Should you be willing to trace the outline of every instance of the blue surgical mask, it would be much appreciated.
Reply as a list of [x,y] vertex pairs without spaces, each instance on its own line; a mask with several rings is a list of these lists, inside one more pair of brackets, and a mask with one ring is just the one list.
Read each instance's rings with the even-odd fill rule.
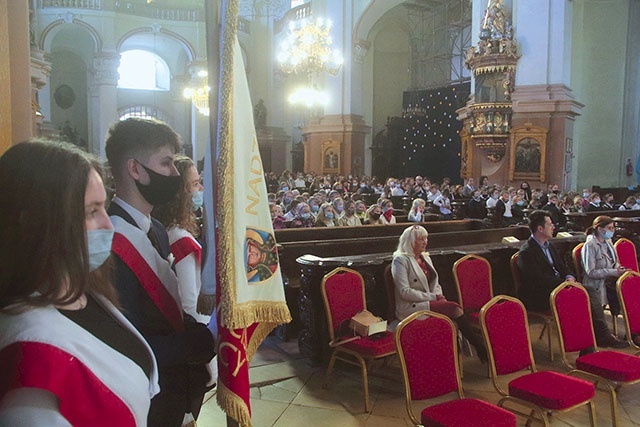
[[341,205],[337,204],[336,206],[335,204],[335,210],[339,213],[341,213],[343,210],[343,205]]
[[96,229],[96,230],[87,230],[87,247],[89,258],[89,262],[90,272],[101,266],[106,261],[110,255],[112,242],[114,234],[114,229]]
[[593,202],[595,205],[599,205],[601,201],[600,199],[594,199]]
[[302,219],[305,220],[309,219],[311,216],[311,214],[309,213],[302,213],[301,216]]
[[287,204],[289,204],[291,202],[291,198],[285,197],[284,199],[284,203]]
[[288,186],[284,186],[283,188],[282,186],[282,191],[288,191],[289,189],[289,187]]
[[326,213],[325,216],[326,219],[331,220],[334,218],[334,214],[329,212],[330,213]]
[[195,191],[193,192],[192,193],[192,202],[195,209],[200,209],[203,205],[203,191]]
[[614,232],[610,230],[604,230],[603,234],[602,232],[602,237],[606,240],[612,239],[613,235],[614,237]]
[[311,205],[310,208],[311,206],[311,211],[314,212],[318,212],[319,208],[319,206],[317,205]]

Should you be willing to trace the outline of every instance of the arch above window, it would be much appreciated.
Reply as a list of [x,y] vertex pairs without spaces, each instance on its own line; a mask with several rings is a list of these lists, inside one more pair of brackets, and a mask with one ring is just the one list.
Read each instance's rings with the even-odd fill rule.
[[125,108],[119,109],[118,114],[119,116],[119,120],[124,120],[131,117],[148,118],[152,118],[160,120],[167,123],[171,123],[172,121],[170,117],[165,113],[161,110],[153,106],[139,105],[134,106],[130,106]]
[[171,75],[168,65],[161,57],[150,51],[137,50],[129,50],[121,53],[120,65],[118,69],[119,77],[118,88],[127,89],[169,91]]

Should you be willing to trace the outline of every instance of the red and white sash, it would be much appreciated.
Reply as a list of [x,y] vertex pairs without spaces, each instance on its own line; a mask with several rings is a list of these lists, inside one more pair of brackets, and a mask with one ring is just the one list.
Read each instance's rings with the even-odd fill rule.
[[194,253],[199,267],[201,264],[202,252],[202,247],[188,231],[177,227],[174,227],[169,230],[169,236],[171,251],[175,258],[175,263],[177,263],[187,256]]
[[[0,314],[0,363],[3,373],[0,383],[0,401],[9,391],[24,388],[35,388],[45,390],[55,395],[59,403],[59,413],[74,426],[146,426],[150,400],[159,391],[157,368],[152,351],[144,339],[119,311],[101,297],[95,297],[99,302],[122,325],[134,334],[144,345],[152,362],[151,380],[147,378],[142,369],[134,362],[97,338],[86,330],[61,314],[53,307],[35,308],[16,315]],[[47,425],[47,420],[43,420],[43,425]]]
[[181,331],[184,327],[177,278],[171,267],[171,263],[160,256],[145,233],[140,229],[132,225],[120,217],[115,215],[110,217],[115,229],[115,234],[113,240],[112,249],[134,273],[145,290],[156,306],[160,310],[176,331]]

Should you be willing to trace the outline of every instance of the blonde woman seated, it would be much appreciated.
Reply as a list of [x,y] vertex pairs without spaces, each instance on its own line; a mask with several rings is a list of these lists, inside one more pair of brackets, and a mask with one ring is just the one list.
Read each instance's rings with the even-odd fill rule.
[[332,203],[326,202],[321,205],[315,224],[316,227],[332,227],[336,226],[336,215]]
[[428,239],[428,231],[423,227],[415,224],[404,230],[399,240],[398,249],[393,253],[392,272],[395,288],[395,312],[397,320],[401,320],[413,313],[422,310],[431,310],[445,315],[453,320],[462,334],[476,349],[478,356],[483,363],[487,360],[486,350],[482,337],[471,326],[467,317],[458,303],[446,299],[442,292],[437,273],[430,257],[426,250]]
[[424,218],[424,212],[426,203],[422,198],[417,198],[412,201],[412,206],[408,214],[408,221],[413,222],[423,222]]

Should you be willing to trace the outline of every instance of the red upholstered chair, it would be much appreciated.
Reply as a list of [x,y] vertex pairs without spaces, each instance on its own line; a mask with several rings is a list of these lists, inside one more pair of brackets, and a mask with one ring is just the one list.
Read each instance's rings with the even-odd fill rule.
[[[491,378],[496,389],[503,396],[497,405],[502,407],[514,404],[509,410],[527,418],[527,426],[534,419],[546,426],[550,424],[546,413],[554,411],[566,411],[588,404],[591,426],[595,426],[595,405],[593,401],[595,394],[595,387],[591,382],[552,371],[537,371],[530,344],[529,332],[525,308],[519,300],[510,296],[499,295],[492,299],[482,308],[480,316],[482,330],[489,352]],[[527,369],[530,372],[509,381],[506,390],[498,377],[504,375],[513,374]],[[523,405],[527,410],[520,410]]]
[[[552,337],[551,337],[553,322],[553,316],[550,310],[547,312],[527,310],[528,319],[534,322],[544,324],[538,339],[542,339],[545,331],[547,331],[549,357],[552,362],[554,358],[552,343]],[[521,274],[517,264],[519,253],[518,251],[511,256],[510,263],[511,272],[515,287],[516,295],[519,298],[519,291],[522,285]]]
[[[563,362],[572,373],[584,375],[599,384],[605,383],[605,390],[609,392],[613,425],[618,426],[616,389],[622,385],[640,382],[640,357],[614,351],[598,351],[592,324],[589,297],[586,289],[576,282],[564,282],[553,291],[550,297],[552,308],[558,329]],[[581,352],[586,353],[590,351],[594,351],[578,357],[575,361],[575,365],[568,360],[567,353]]]
[[583,271],[581,257],[581,253],[584,243],[580,243],[574,247],[572,251],[572,259],[576,275],[576,281],[582,282],[583,275]]
[[367,365],[369,361],[386,357],[396,353],[395,346],[392,333],[386,331],[382,337],[355,337],[347,332],[344,326],[357,313],[366,309],[366,303],[363,278],[358,272],[350,269],[339,267],[325,275],[321,283],[321,289],[325,306],[331,346],[333,350],[327,369],[324,386],[328,387],[328,380],[332,372],[336,359],[341,360],[347,363],[360,367],[362,371],[365,406],[365,412],[370,412],[371,408],[369,399]]
[[[469,427],[500,426],[516,426],[516,417],[512,413],[489,403],[476,399],[464,398],[460,375],[458,352],[455,327],[452,321],[443,315],[429,311],[420,311],[409,316],[401,322],[396,330],[395,341],[403,372],[407,412],[414,425],[431,426],[465,426]],[[445,395],[456,391],[459,398],[423,408],[419,419],[413,411],[412,400],[423,400]]]
[[625,238],[619,238],[614,245],[620,264],[628,269],[635,272],[640,273],[637,256],[636,249],[634,243],[629,240]]
[[640,335],[640,274],[636,272],[626,272],[617,280],[617,291],[625,324],[627,339],[632,347],[639,351],[640,347],[632,339],[634,335]]
[[491,267],[487,259],[476,255],[466,255],[455,262],[453,266],[453,273],[459,297],[459,302],[464,311],[468,315],[472,325],[479,329],[479,314],[481,307],[493,297],[492,278]]
[[392,274],[391,265],[392,264],[388,264],[385,268],[384,272],[384,276],[385,286],[387,298],[387,309],[386,318],[388,322],[392,322],[396,320],[395,309],[395,285]]

